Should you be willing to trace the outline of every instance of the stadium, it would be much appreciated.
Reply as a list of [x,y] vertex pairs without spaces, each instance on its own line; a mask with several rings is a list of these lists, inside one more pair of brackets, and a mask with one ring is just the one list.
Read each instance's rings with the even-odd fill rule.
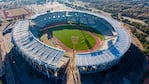
[[[64,75],[67,69],[67,67],[70,61],[69,55],[73,55],[73,51],[75,51],[75,58],[76,66],[81,74],[86,74],[98,72],[105,70],[113,66],[118,63],[128,49],[129,49],[131,42],[129,35],[125,29],[121,27],[118,21],[112,19],[112,18],[90,12],[82,11],[73,11],[69,10],[67,11],[53,11],[41,14],[36,15],[32,17],[28,20],[24,20],[20,21],[15,24],[15,29],[14,27],[12,36],[13,40],[13,43],[17,51],[22,54],[22,56],[31,66],[37,70],[50,78],[50,77],[54,77],[63,78]],[[73,42],[72,40],[76,41],[78,42]]]

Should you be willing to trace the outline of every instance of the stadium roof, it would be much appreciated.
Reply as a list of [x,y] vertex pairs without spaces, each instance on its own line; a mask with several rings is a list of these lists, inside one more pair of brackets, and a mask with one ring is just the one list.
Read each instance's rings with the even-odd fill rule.
[[[76,59],[77,57],[76,64],[77,62],[77,66],[91,66],[96,65],[105,64],[113,60],[120,59],[128,49],[130,46],[131,41],[129,35],[125,29],[126,28],[121,27],[119,22],[109,17],[104,16],[102,15],[89,12],[84,11],[83,12],[83,13],[85,13],[93,15],[104,19],[109,23],[110,23],[117,33],[118,34],[116,42],[112,46],[105,50],[101,50],[93,52],[87,53],[77,54]],[[81,10],[77,12],[82,12]]]
[[[114,28],[115,32],[117,32],[117,37],[116,42],[106,49],[104,50],[98,50],[93,52],[83,53],[78,53],[76,56],[76,64],[78,67],[81,66],[89,66],[104,65],[116,60],[119,60],[129,48],[131,43],[130,37],[125,28],[121,27],[119,22],[109,17],[89,12],[83,11],[68,11],[73,15],[71,16],[75,15],[76,12],[79,14],[78,16],[82,16],[83,18],[85,13],[86,18],[88,14],[93,20],[92,16],[95,16],[104,21]],[[16,27],[13,32],[13,37],[17,45],[21,50],[23,52],[30,58],[32,58],[40,63],[40,62],[44,62],[53,66],[56,66],[64,54],[65,51],[49,46],[46,45],[41,42],[36,38],[33,35],[29,30],[29,21],[27,20],[25,21],[21,21],[17,23]],[[54,11],[47,14],[43,14],[32,17],[32,19],[36,20],[38,22],[37,25],[43,25],[43,28],[46,24],[47,26],[47,22],[50,23],[50,21],[52,21],[52,18],[46,18],[50,15],[59,16],[58,12],[62,12],[60,11]],[[99,24],[97,23],[96,28],[98,28]],[[62,15],[67,13],[61,13],[61,16],[64,16]],[[56,19],[54,18],[53,18],[54,21]],[[90,23],[91,25],[93,24],[91,23]],[[93,26],[95,26],[94,23]],[[96,17],[95,19],[97,19]],[[49,20],[47,21],[45,20]],[[105,32],[104,30],[103,32]],[[52,13],[54,14],[51,14]]]
[[[101,19],[107,23],[110,23],[106,25],[112,26],[112,29],[113,27],[116,33],[117,31],[117,39],[115,43],[110,47],[104,50],[99,50],[94,52],[84,53],[78,53],[76,56],[76,60],[77,58],[76,62],[77,66],[88,66],[99,65],[104,64],[110,62],[114,60],[119,60],[124,54],[128,49],[130,46],[131,41],[129,35],[125,29],[126,28],[124,28],[120,26],[120,22],[117,21],[109,17],[94,13],[85,11],[70,10],[66,10],[71,14],[72,18],[74,14],[75,17],[75,13],[81,14],[77,16],[82,16],[84,14],[92,15],[97,17]],[[32,19],[36,22],[37,22],[37,26],[39,22],[40,26],[42,24],[40,23],[39,18],[40,20],[45,17],[45,18],[49,17],[48,14],[39,14],[41,15],[37,15],[31,18]],[[55,15],[59,15],[56,13],[61,12],[67,12],[66,11],[61,11],[63,10],[59,11],[51,11],[50,14],[55,13],[57,14]],[[43,27],[46,25],[43,21],[42,26],[43,24],[42,28]],[[96,27],[97,29],[99,25],[97,25]],[[105,30],[103,31],[101,32],[103,32],[107,31]],[[84,16],[82,17],[86,17],[88,16]],[[93,26],[95,26],[94,24]]]
[[38,39],[33,36],[33,35],[29,30],[29,21],[27,20],[23,21],[20,21],[15,24],[15,27],[13,31],[13,38],[14,42],[21,52],[25,54],[25,57],[26,55],[28,59],[29,58],[40,64],[47,64],[47,67],[53,68],[54,69],[59,68],[58,65],[63,56],[65,51],[60,49],[57,49],[53,47],[50,47],[45,44],[44,44],[38,40]]

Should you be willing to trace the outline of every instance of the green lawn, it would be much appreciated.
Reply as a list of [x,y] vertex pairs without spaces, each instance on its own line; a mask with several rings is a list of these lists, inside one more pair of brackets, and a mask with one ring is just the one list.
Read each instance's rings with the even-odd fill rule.
[[[91,48],[95,46],[96,42],[95,38],[91,36],[91,35],[84,31],[81,31],[79,28],[78,30],[75,26],[69,25],[64,25],[66,26],[61,26],[55,27],[51,29],[49,29],[49,32],[53,32],[51,33],[64,44],[68,47],[72,49],[73,49],[72,38],[74,36],[78,38],[78,43],[74,45],[74,49],[77,50],[86,50]],[[40,39],[44,39],[44,38],[42,35]],[[43,32],[39,33],[42,34],[43,34]],[[102,36],[102,35],[99,34],[99,35]],[[100,37],[98,38],[102,38]]]

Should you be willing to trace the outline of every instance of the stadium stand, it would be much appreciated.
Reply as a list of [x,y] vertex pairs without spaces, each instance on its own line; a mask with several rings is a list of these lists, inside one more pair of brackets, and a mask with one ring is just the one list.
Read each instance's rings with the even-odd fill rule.
[[[43,71],[46,75],[47,74],[49,78],[50,74],[52,76],[54,75],[60,70],[61,66],[59,66],[60,61],[64,58],[67,59],[64,56],[64,52],[66,51],[58,49],[57,49],[53,47],[50,47],[44,44],[34,37],[32,33],[29,30],[29,21],[27,20],[24,21],[16,22],[15,27],[13,31],[13,41],[15,45],[16,50],[18,50],[26,60],[26,61],[30,62],[28,63],[32,65],[39,71]],[[68,58],[67,60],[65,60],[64,64],[61,64],[62,66],[66,64],[68,62]],[[44,68],[41,68],[41,67],[43,64]]]
[[[81,74],[88,73],[92,73],[97,72],[108,69],[119,62],[122,56],[123,56],[130,46],[131,41],[129,37],[129,35],[125,29],[120,26],[118,21],[114,20],[111,18],[107,17],[97,14],[89,12],[83,11],[54,11],[46,13],[40,14],[39,14],[35,16],[31,17],[31,21],[35,23],[37,28],[37,30],[34,29],[35,32],[47,27],[52,24],[58,23],[71,21],[72,22],[81,23],[89,26],[96,29],[97,30],[102,33],[105,39],[111,37],[115,38],[115,40],[109,39],[110,40],[104,41],[109,43],[110,44],[106,43],[108,45],[106,48],[91,52],[83,53],[77,53],[76,56],[76,64]],[[51,69],[57,72],[58,64],[63,57],[63,56],[65,52],[64,50],[53,48],[55,47],[48,46],[39,41],[31,32],[29,28],[29,21],[27,20],[25,21],[21,21],[17,23],[13,33],[14,44],[15,44],[17,49],[21,52],[25,59],[30,59],[32,60],[30,64],[34,63],[32,64],[35,66],[41,65],[43,64],[46,68],[46,70]],[[108,42],[110,41],[111,40],[112,42]]]
[[[89,73],[101,71],[106,69],[109,68],[115,64],[119,62],[120,59],[123,55],[128,49],[130,45],[130,41],[129,36],[125,29],[120,27],[119,22],[107,17],[93,13],[89,12],[81,11],[68,11],[68,15],[67,16],[66,11],[60,11],[56,12],[51,12],[44,15],[42,15],[32,18],[32,20],[42,28],[43,28],[48,25],[47,24],[47,23],[51,24],[53,23],[65,21],[65,22],[70,21],[74,22],[81,23],[85,24],[94,28],[103,34],[105,38],[111,37],[114,36],[115,31],[117,34],[116,39],[115,41],[108,44],[107,48],[93,52],[77,54],[76,56],[77,58],[76,62],[78,67],[80,71],[80,72],[85,73]],[[97,69],[95,70],[93,70],[93,67]],[[111,41],[112,40],[108,40],[107,42]],[[45,21],[42,23],[43,19]],[[39,20],[40,18],[40,22]],[[39,24],[40,23],[42,24]],[[42,25],[44,26],[41,26]]]

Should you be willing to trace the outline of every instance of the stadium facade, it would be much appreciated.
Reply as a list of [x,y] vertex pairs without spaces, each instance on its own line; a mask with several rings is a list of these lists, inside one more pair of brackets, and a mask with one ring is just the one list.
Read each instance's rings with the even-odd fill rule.
[[[65,57],[65,50],[60,49],[50,46],[47,45],[41,42],[36,35],[40,29],[47,27],[52,24],[64,22],[73,22],[85,24],[99,31],[104,37],[105,42],[104,44],[103,42],[103,47],[106,43],[107,47],[101,48],[92,52],[86,52],[76,53],[76,65],[79,70],[81,74],[92,73],[93,73],[105,70],[109,68],[118,63],[127,50],[129,49],[131,42],[129,35],[125,29],[121,27],[118,21],[112,19],[112,18],[89,12],[83,11],[53,11],[46,13],[40,14],[33,16],[30,20],[26,20],[17,22],[13,31],[13,36],[12,36],[15,47],[18,51],[18,52],[22,54],[23,58],[31,65],[36,69],[49,77],[62,77],[62,72],[64,72],[69,62],[69,58]],[[32,30],[30,25],[30,21],[35,23],[34,30]]]

